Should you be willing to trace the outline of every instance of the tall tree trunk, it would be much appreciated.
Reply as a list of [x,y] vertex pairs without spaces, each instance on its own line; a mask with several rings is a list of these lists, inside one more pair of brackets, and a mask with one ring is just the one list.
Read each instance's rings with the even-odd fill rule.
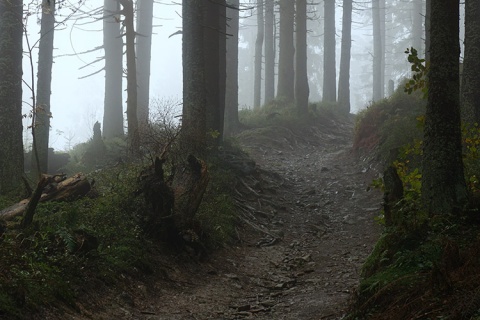
[[426,5],[425,14],[425,60],[428,62],[430,59],[430,55],[429,51],[430,45],[430,27],[431,7],[431,0],[426,0],[426,2],[425,7]]
[[295,96],[296,106],[301,115],[308,115],[309,86],[308,82],[307,65],[307,0],[296,0],[296,43],[295,66]]
[[122,99],[123,59],[123,41],[121,37],[119,17],[120,5],[118,1],[114,0],[104,0],[103,35],[103,42],[105,53],[105,88],[104,105],[103,128],[103,136],[106,138],[119,137],[123,136],[123,103]]
[[[55,16],[55,0],[42,0],[42,11],[39,50],[38,62],[37,85],[36,101],[35,132],[33,139],[35,139],[34,148],[32,153],[33,157],[32,162],[32,170],[38,178],[42,173],[47,173],[48,169],[48,151],[49,141],[50,119],[51,115],[50,108],[51,84],[52,76],[53,52],[54,40]],[[39,163],[37,165],[37,158]]]
[[386,97],[385,96],[385,80],[386,58],[385,51],[386,45],[386,8],[386,0],[380,0],[380,6],[379,10],[380,14],[380,28],[381,44],[380,59],[381,59],[380,63],[381,67],[380,80],[380,93],[382,98]]
[[351,108],[350,103],[350,71],[351,49],[351,35],[353,0],[344,0],[343,3],[342,34],[341,49],[341,55],[339,76],[338,95],[338,101],[341,111],[347,114],[350,113]]
[[423,34],[424,36],[423,27],[423,19],[424,15],[423,10],[423,4],[424,0],[414,0],[412,4],[412,46],[416,49],[418,53],[422,56],[423,48]]
[[238,52],[239,30],[239,0],[234,0],[229,2],[229,7],[227,7],[227,19],[229,20],[227,32],[226,44],[227,48],[226,61],[226,86],[225,109],[225,119],[224,132],[225,136],[230,136],[234,134],[239,124],[238,113]]
[[422,182],[422,201],[427,211],[431,214],[453,213],[456,209],[460,209],[466,200],[467,196],[462,160],[459,97],[459,57],[460,53],[459,38],[459,0],[438,0],[431,3],[431,22],[430,67],[428,75],[428,100],[425,118]]
[[264,92],[265,104],[267,104],[274,99],[275,95],[275,38],[274,34],[275,26],[275,15],[274,10],[275,4],[275,0],[265,0],[265,83],[265,88]]
[[133,2],[132,0],[119,0],[123,8],[122,11],[124,18],[126,45],[127,75],[127,123],[129,146],[130,152],[133,156],[137,156],[139,151],[139,142],[140,144],[137,111],[137,75],[136,64],[135,41],[134,19]]
[[377,101],[383,98],[382,69],[382,46],[383,48],[382,39],[381,27],[380,4],[380,0],[372,0],[372,6],[373,28],[373,48],[374,46],[373,55],[373,101]]
[[335,0],[325,0],[324,3],[324,67],[323,90],[323,101],[328,102],[336,102],[336,66],[335,51],[336,47],[335,34]]
[[261,105],[261,89],[262,67],[263,54],[264,30],[264,7],[263,0],[257,0],[257,33],[255,45],[255,55],[254,70],[255,74],[254,81],[254,102],[253,104],[254,108],[259,108]]
[[22,116],[22,59],[23,53],[22,49],[23,35],[23,1],[0,0],[0,124],[0,194],[4,194],[20,186],[23,172]]
[[278,75],[277,97],[283,99],[287,102],[294,102],[294,57],[295,53],[294,42],[294,26],[295,4],[294,0],[280,0],[280,29],[279,52]]
[[226,79],[227,61],[226,63],[227,55],[227,11],[226,13],[227,1],[225,0],[219,0],[219,13],[218,17],[219,39],[219,45],[218,50],[219,58],[218,62],[219,66],[218,83],[218,89],[219,93],[218,102],[218,108],[217,112],[218,116],[217,121],[215,125],[215,129],[219,134],[217,141],[221,144],[224,138],[225,111],[226,107]]
[[476,0],[465,0],[465,49],[463,67],[462,90],[462,101],[463,117],[465,121],[471,124],[475,123],[480,124],[480,39],[480,1]]
[[137,0],[137,17],[136,21],[137,31],[136,43],[137,69],[137,83],[138,87],[137,98],[137,115],[139,124],[142,129],[148,122],[149,112],[149,103],[150,97],[149,93],[150,85],[150,76],[152,29],[153,13],[153,0]]
[[214,1],[206,1],[204,5],[204,42],[205,84],[207,96],[206,117],[207,143],[220,144],[222,140],[225,98],[225,91],[224,87],[225,77],[225,32],[226,24],[225,1],[216,0]]
[[182,51],[183,73],[183,104],[182,127],[181,139],[180,143],[183,149],[189,152],[196,153],[200,153],[204,152],[206,143],[206,108],[207,100],[205,86],[205,74],[203,14],[204,0],[189,0],[182,3]]

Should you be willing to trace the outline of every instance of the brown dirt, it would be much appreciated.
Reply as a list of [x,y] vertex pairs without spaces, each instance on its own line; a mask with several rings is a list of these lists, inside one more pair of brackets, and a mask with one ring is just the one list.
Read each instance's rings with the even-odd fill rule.
[[217,251],[201,262],[184,253],[173,253],[168,256],[159,255],[155,275],[142,278],[125,275],[125,283],[114,289],[99,285],[100,290],[88,289],[78,303],[76,311],[64,310],[61,316],[48,313],[42,317],[54,319],[148,319],[152,320],[197,319],[340,319],[345,313],[359,280],[361,266],[379,235],[379,228],[373,220],[381,208],[381,193],[376,190],[369,190],[368,186],[378,173],[373,161],[353,154],[351,148],[353,128],[352,119],[326,121],[307,128],[294,130],[280,126],[243,132],[238,138],[240,143],[256,161],[257,167],[254,173],[239,179],[235,186],[238,196],[237,203],[240,226],[237,231],[240,240],[237,245]]

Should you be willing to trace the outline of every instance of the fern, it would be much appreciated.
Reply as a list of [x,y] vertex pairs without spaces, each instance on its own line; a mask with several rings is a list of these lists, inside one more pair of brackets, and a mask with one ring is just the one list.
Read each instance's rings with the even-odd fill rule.
[[62,229],[57,230],[56,234],[63,242],[65,246],[70,253],[73,253],[77,248],[77,243],[75,238],[70,231],[65,228],[60,228]]

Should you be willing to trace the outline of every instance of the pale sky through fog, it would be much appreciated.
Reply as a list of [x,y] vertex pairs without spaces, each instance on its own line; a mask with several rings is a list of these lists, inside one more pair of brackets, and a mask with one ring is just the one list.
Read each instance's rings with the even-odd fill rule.
[[[68,20],[65,26],[60,26],[55,30],[54,41],[54,63],[52,73],[51,118],[50,145],[57,150],[65,149],[68,135],[74,134],[73,144],[85,141],[92,136],[92,127],[95,121],[103,122],[104,82],[104,71],[84,79],[78,79],[94,72],[104,67],[104,61],[100,61],[81,70],[80,68],[104,55],[103,49],[89,54],[80,54],[76,56],[62,56],[67,54],[80,53],[102,45],[103,40],[101,20],[92,24],[84,25],[85,20]],[[181,5],[171,4],[175,1],[166,0],[154,5],[154,34],[152,38],[152,49],[150,91],[151,98],[163,98],[177,100],[182,96],[181,34],[168,38],[181,27]],[[34,14],[28,18],[28,33],[30,44],[36,43],[39,36],[39,26],[37,22],[37,18]],[[29,57],[24,55],[23,61],[24,69],[24,80],[30,84],[31,78]],[[31,91],[24,85],[24,113],[29,113],[31,100]],[[88,0],[81,10],[88,11],[103,5],[103,0]],[[36,75],[38,50],[33,51],[35,82],[36,87]],[[59,12],[62,16],[67,14],[69,9],[64,8]],[[57,21],[63,21],[63,17],[57,17]],[[57,135],[57,130],[63,131],[61,135]],[[28,50],[24,40],[24,51]],[[31,133],[29,129],[28,135],[31,142]],[[127,98],[124,93],[124,103]],[[71,1],[74,5],[78,1]],[[24,127],[30,124],[24,123]]]

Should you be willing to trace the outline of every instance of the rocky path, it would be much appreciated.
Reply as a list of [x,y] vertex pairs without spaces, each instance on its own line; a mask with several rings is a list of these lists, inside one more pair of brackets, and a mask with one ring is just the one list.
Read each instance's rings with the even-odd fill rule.
[[367,191],[370,183],[378,174],[370,163],[351,155],[352,127],[351,122],[339,122],[303,130],[301,136],[287,128],[277,127],[268,133],[251,131],[240,136],[240,141],[256,161],[260,173],[239,183],[238,189],[242,196],[239,200],[239,208],[246,212],[242,220],[262,231],[245,235],[242,245],[219,252],[206,263],[197,265],[201,275],[180,287],[177,295],[166,294],[158,300],[162,302],[152,307],[153,314],[145,318],[152,319],[337,319],[342,317],[358,282],[360,269],[378,236],[379,230],[373,219],[381,207],[381,194],[375,190]]
[[165,279],[151,283],[134,283],[121,295],[103,302],[92,317],[96,319],[149,319],[153,320],[198,319],[341,319],[359,280],[360,268],[378,237],[379,228],[373,220],[381,208],[381,194],[376,190],[367,191],[372,179],[379,175],[370,161],[359,159],[351,153],[352,121],[341,121],[322,124],[298,131],[282,127],[274,127],[266,133],[259,129],[243,133],[238,139],[255,160],[258,168],[255,174],[241,179],[235,187],[238,192],[238,207],[244,228],[237,231],[241,242],[235,247],[220,250],[203,262],[165,261]]

